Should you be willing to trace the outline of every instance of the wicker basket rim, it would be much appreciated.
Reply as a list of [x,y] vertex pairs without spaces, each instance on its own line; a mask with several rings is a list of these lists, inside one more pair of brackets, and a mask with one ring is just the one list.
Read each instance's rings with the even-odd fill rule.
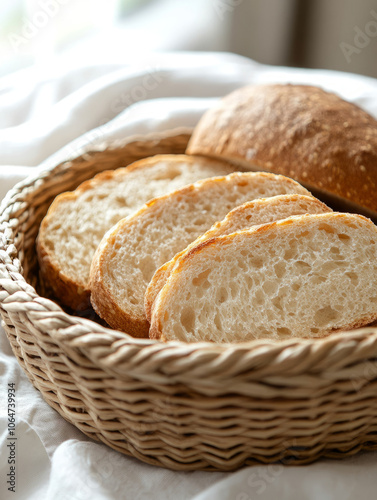
[[[59,176],[59,171],[71,168],[73,158],[58,165],[50,167],[21,181],[5,196],[0,208],[0,304],[5,310],[18,313],[27,324],[32,323],[64,351],[76,350],[111,375],[123,378],[132,370],[133,376],[140,380],[158,382],[162,384],[187,383],[187,378],[195,389],[204,392],[215,386],[220,390],[228,390],[235,378],[249,374],[252,379],[267,379],[305,375],[317,376],[326,372],[329,376],[336,371],[337,375],[344,369],[344,378],[350,380],[347,368],[366,359],[377,358],[377,328],[369,327],[348,332],[336,333],[321,339],[304,339],[296,338],[279,341],[259,340],[236,344],[223,344],[203,343],[187,344],[179,342],[164,343],[147,339],[136,339],[124,333],[101,326],[93,321],[69,315],[52,300],[39,296],[35,289],[24,278],[15,246],[13,229],[18,212],[24,209],[26,195],[55,175]],[[103,151],[107,148],[113,150],[134,141],[158,140],[163,137],[187,133],[187,127],[161,133],[129,137],[123,141],[112,141],[87,150],[74,159],[84,158],[90,152]]]

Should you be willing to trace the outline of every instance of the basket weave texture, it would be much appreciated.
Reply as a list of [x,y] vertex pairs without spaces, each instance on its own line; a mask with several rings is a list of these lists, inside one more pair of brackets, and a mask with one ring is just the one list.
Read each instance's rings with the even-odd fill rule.
[[168,134],[132,139],[89,152],[18,184],[8,195],[2,204],[0,216],[0,308],[3,324],[15,355],[31,381],[51,407],[87,435],[119,451],[148,463],[177,470],[232,470],[248,464],[282,462],[288,464],[309,463],[322,456],[337,458],[355,454],[360,449],[377,449],[377,329],[371,328],[335,335],[321,340],[292,339],[279,343],[264,341],[233,345],[162,343],[145,339],[134,339],[126,334],[105,328],[92,321],[67,314],[56,303],[36,293],[38,271],[35,250],[35,242],[40,222],[54,197],[61,192],[74,189],[78,184],[100,171],[124,166],[140,158],[161,153],[183,153],[190,135],[181,131],[172,131]]

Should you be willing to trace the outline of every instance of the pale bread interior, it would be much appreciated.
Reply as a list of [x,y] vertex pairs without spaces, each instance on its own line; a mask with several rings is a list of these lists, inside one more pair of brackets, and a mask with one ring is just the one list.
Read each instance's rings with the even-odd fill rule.
[[[155,271],[199,236],[209,229],[214,222],[220,220],[234,207],[252,199],[290,193],[310,195],[308,191],[296,182],[286,177],[267,173],[248,173],[233,173],[222,178],[204,180],[165,196],[157,198],[145,206],[132,216],[119,222],[103,239],[93,260],[91,274],[91,301],[95,310],[111,326],[124,329],[130,333],[139,335],[141,331],[147,331],[148,325],[144,310],[144,297],[146,289]],[[109,302],[114,303],[110,308]]]
[[[74,192],[62,194],[54,200],[41,226],[38,242],[43,280],[56,279],[50,277],[48,268],[43,272],[46,267],[44,260],[48,258],[52,265],[64,279],[77,286],[77,292],[88,287],[90,265],[95,251],[105,233],[121,219],[133,213],[150,199],[175,190],[192,182],[217,175],[222,176],[234,171],[234,167],[221,162],[198,157],[190,157],[183,155],[157,155],[157,156],[141,160],[128,167],[102,173],[78,187]],[[50,285],[59,293],[59,289],[53,281]],[[60,298],[64,303],[67,298],[63,293]],[[74,306],[75,297],[69,297]]]
[[326,214],[296,216],[280,221],[212,239],[194,248],[182,259],[158,296],[152,312],[151,337],[164,340],[229,342],[241,342],[259,338],[282,339],[294,337],[322,337],[334,331],[362,326],[377,319],[377,227],[369,220],[359,215],[330,213]]
[[244,204],[235,208],[221,221],[214,224],[206,233],[195,240],[184,250],[175,255],[173,258],[158,269],[152,278],[147,288],[145,295],[144,304],[146,316],[150,323],[153,304],[159,292],[162,288],[176,265],[179,259],[200,243],[217,236],[229,234],[237,231],[249,228],[253,226],[286,218],[293,215],[322,213],[331,212],[332,210],[314,197],[303,195],[292,194],[290,195],[279,195],[267,198],[258,199]]

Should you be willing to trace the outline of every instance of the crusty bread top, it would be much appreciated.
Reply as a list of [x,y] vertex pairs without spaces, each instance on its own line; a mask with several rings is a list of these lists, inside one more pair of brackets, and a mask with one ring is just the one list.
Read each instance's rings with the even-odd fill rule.
[[211,227],[214,222],[221,219],[234,207],[252,199],[286,193],[311,194],[296,182],[286,177],[267,173],[234,173],[227,176],[202,180],[171,193],[151,200],[132,216],[122,220],[105,235],[92,260],[90,285],[91,293],[91,303],[98,314],[111,326],[125,331],[136,336],[147,336],[149,327],[144,310],[144,295],[149,282],[157,269]]
[[314,197],[295,194],[279,195],[271,197],[254,200],[237,207],[227,214],[226,218],[214,224],[206,233],[195,240],[185,249],[177,254],[169,261],[159,268],[155,273],[147,288],[144,301],[145,313],[148,321],[151,321],[152,308],[154,301],[181,257],[190,251],[192,248],[205,241],[218,236],[230,234],[234,232],[249,228],[253,226],[284,219],[290,216],[311,213],[310,214],[331,212],[332,210]]
[[90,305],[88,281],[91,261],[94,253],[104,234],[121,219],[133,213],[150,199],[174,190],[203,178],[229,174],[235,169],[222,161],[183,155],[157,155],[136,162],[127,167],[101,173],[83,183],[74,191],[61,194],[55,199],[41,225],[37,242],[37,249],[42,278],[46,287],[51,288],[58,300],[76,310],[85,309]]
[[358,215],[339,213],[294,216],[286,219],[208,240],[198,245],[180,259],[177,266],[158,296],[153,309],[150,337],[165,340],[231,342],[241,342],[258,338],[281,339],[293,337],[322,337],[334,331],[355,328],[368,324],[377,318],[377,228],[370,220]]
[[204,114],[194,131],[187,148],[187,153],[208,155],[212,157],[223,157],[250,165],[252,169],[265,170],[289,176],[297,180],[310,189],[316,188],[345,198],[377,212],[377,121],[370,115],[355,105],[317,87],[301,85],[266,84],[240,88],[222,99],[217,105]]

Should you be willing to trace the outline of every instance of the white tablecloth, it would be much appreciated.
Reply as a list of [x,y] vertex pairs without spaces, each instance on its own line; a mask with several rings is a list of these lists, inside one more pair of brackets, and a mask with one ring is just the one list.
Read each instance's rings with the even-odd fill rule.
[[[274,81],[316,84],[333,91],[363,107],[377,117],[377,81],[360,76],[326,71],[313,71],[263,66],[235,55],[207,53],[181,53],[143,56],[119,60],[119,56],[109,56],[103,61],[95,61],[95,55],[88,57],[85,64],[61,60],[47,68],[30,69],[0,79],[0,199],[17,182],[29,174],[78,153],[82,147],[108,139],[183,126],[192,126],[217,97],[247,83]],[[174,472],[150,466],[116,452],[87,438],[49,407],[30,383],[13,356],[4,332],[0,328],[0,498],[65,500],[98,499],[193,499],[197,500],[222,499],[250,500],[255,498],[264,499],[375,499],[377,495],[377,453],[366,453],[341,461],[322,460],[309,466],[301,467],[274,465],[247,468],[234,473]],[[17,410],[17,444],[16,493],[8,492],[6,481],[8,472],[7,383],[15,383]]]

